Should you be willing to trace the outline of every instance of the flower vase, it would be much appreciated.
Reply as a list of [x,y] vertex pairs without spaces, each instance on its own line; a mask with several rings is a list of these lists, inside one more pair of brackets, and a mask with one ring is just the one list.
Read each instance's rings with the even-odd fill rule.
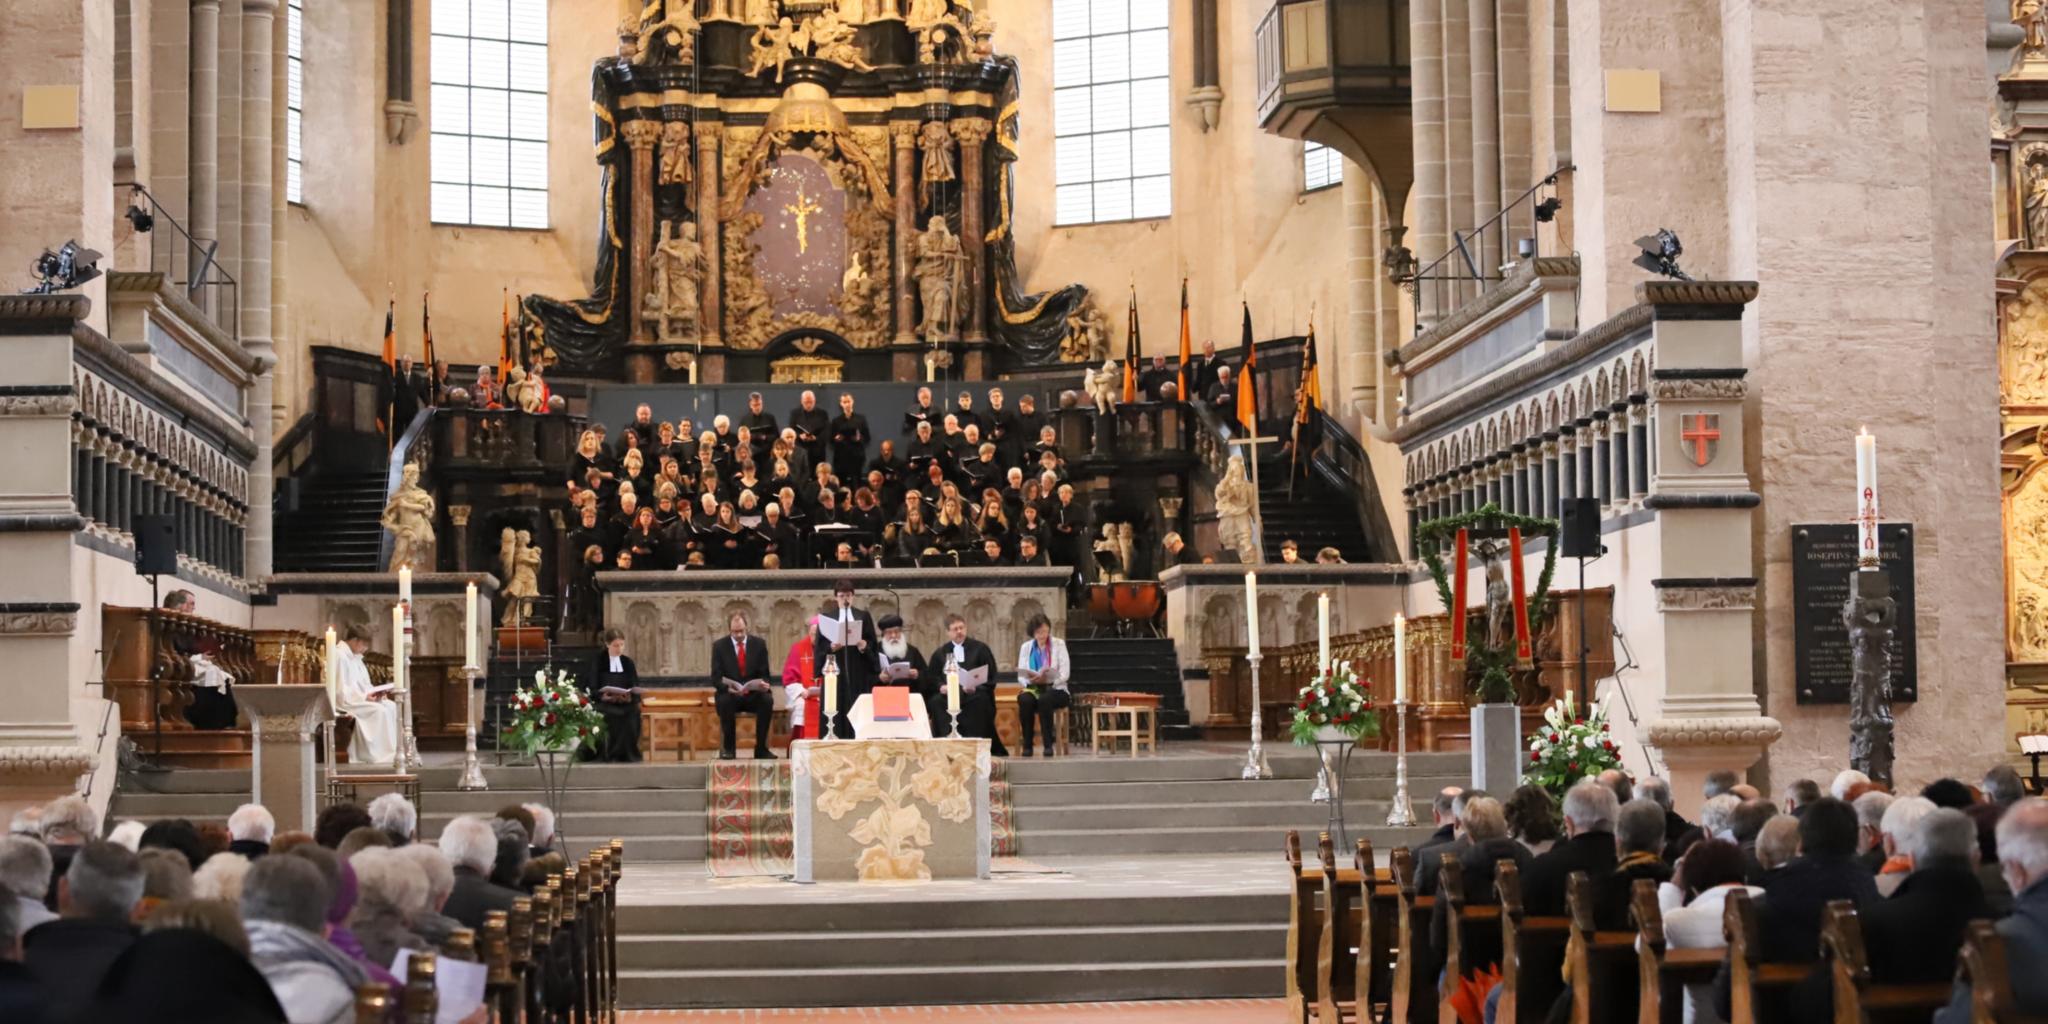
[[545,803],[555,816],[555,834],[558,842],[565,842],[567,835],[565,798],[570,774],[576,761],[576,748],[539,748],[534,751],[535,762],[540,774]]

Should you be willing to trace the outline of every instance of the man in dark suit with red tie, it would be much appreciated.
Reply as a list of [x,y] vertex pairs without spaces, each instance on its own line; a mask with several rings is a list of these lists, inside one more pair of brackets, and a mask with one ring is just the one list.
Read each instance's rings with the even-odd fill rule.
[[737,611],[729,617],[729,636],[712,642],[711,673],[715,694],[715,708],[720,721],[722,741],[720,759],[731,760],[735,758],[737,714],[745,712],[754,716],[755,724],[753,756],[755,760],[773,760],[768,744],[774,705],[769,678],[771,674],[767,647],[763,639],[749,634],[747,615]]

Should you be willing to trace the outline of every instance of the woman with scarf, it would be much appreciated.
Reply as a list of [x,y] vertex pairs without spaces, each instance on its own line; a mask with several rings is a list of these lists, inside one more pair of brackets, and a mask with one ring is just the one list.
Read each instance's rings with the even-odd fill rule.
[[1025,685],[1016,698],[1023,743],[1023,756],[1032,757],[1034,724],[1043,730],[1043,754],[1050,758],[1054,753],[1056,712],[1069,706],[1071,702],[1068,686],[1071,668],[1068,652],[1063,640],[1052,635],[1050,620],[1043,614],[1033,615],[1027,626],[1028,637],[1020,649],[1017,661],[1019,682]]

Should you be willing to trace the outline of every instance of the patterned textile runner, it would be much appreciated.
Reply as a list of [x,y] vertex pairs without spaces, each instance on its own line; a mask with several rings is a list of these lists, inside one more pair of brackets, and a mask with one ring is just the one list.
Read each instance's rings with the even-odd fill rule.
[[[707,865],[713,877],[738,877],[758,875],[789,875],[793,873],[793,848],[790,769],[787,760],[768,761],[711,761],[707,774]],[[990,802],[992,857],[1016,857],[1019,845],[1005,761],[995,758],[991,765]]]

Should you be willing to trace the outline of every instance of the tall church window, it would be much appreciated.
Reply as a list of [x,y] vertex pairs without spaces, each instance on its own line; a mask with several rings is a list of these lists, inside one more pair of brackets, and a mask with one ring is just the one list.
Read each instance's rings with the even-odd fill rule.
[[1172,213],[1168,14],[1168,0],[1052,0],[1054,48],[1055,224],[1068,225],[1167,217]]
[[304,94],[303,37],[304,0],[288,0],[287,11],[286,179],[285,184],[287,202],[296,204],[303,203],[303,98]]
[[1304,177],[1303,191],[1314,191],[1340,185],[1344,175],[1344,158],[1338,151],[1314,142],[1306,142],[1303,151]]
[[547,0],[432,0],[430,66],[430,208],[433,222],[519,228],[548,228],[547,135]]

